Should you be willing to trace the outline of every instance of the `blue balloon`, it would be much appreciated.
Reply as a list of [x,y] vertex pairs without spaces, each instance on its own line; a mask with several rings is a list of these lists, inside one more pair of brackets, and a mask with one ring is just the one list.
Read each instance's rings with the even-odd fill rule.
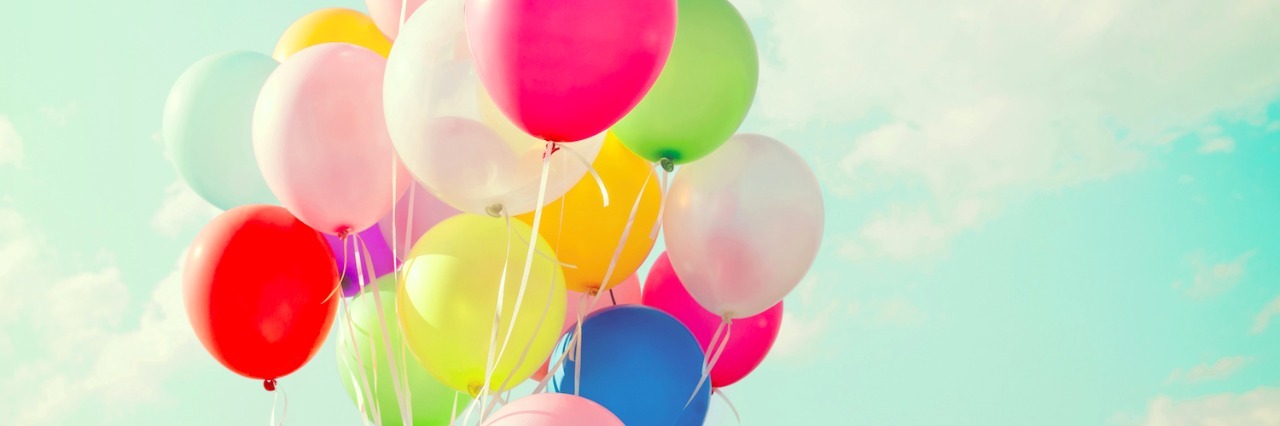
[[[709,406],[711,388],[709,379],[704,382],[693,401],[686,405],[702,375],[704,353],[695,337],[685,326],[669,314],[650,307],[637,305],[621,305],[597,311],[583,320],[582,327],[583,336],[581,362],[580,395],[610,409],[626,426],[645,426],[702,425]],[[556,392],[573,394],[580,382],[574,378],[575,362],[566,360],[560,370],[555,372],[550,388]],[[553,359],[557,359],[566,349],[575,331],[571,330],[562,340]]]

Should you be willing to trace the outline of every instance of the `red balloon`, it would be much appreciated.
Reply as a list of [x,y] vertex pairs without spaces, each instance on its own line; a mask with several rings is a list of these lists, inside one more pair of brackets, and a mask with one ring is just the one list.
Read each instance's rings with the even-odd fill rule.
[[335,318],[339,295],[324,301],[339,281],[335,261],[322,235],[296,218],[281,206],[249,205],[234,208],[219,215],[202,230],[188,251],[183,273],[183,291],[188,318],[201,343],[212,356],[231,371],[250,378],[272,380],[294,372],[309,360],[320,348]]
[[[754,370],[763,360],[775,342],[781,327],[783,307],[782,301],[761,313],[750,317],[734,319],[729,328],[729,337],[710,375],[712,386],[717,388],[727,386],[737,382]],[[676,274],[665,251],[659,257],[651,269],[643,288],[642,303],[670,314],[682,323],[694,334],[705,352],[713,352],[716,348],[711,346],[711,340],[722,321],[721,317],[702,307],[689,293]]]

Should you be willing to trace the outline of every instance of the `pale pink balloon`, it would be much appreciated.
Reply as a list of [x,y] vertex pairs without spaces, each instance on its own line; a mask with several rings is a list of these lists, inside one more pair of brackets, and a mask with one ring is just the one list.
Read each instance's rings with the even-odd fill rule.
[[[591,310],[586,313],[584,317],[593,312],[617,305],[641,304],[642,298],[642,292],[638,276],[634,274],[611,289],[599,294],[599,299]],[[562,333],[568,332],[576,323],[580,302],[590,304],[590,299],[583,300],[583,294],[578,292],[566,291],[567,300],[565,320],[562,327]],[[531,379],[535,381],[541,381],[546,375],[550,360],[546,360],[540,368],[534,374]]]
[[402,19],[407,20],[425,0],[366,0],[365,2],[371,17],[375,24],[384,35],[393,40],[397,37]]
[[783,299],[805,276],[816,257],[823,237],[824,223],[824,203],[816,176],[800,155],[779,141],[765,136],[739,133],[708,156],[682,167],[671,183],[663,220],[665,240],[672,265],[692,297],[711,312],[736,318],[750,317],[764,311]]
[[625,426],[622,422],[606,408],[588,399],[570,394],[554,393],[540,393],[517,399],[498,410],[482,424],[486,426]]
[[[404,193],[412,179],[395,154],[386,128],[382,104],[382,81],[386,61],[382,56],[365,48],[345,43],[326,43],[303,49],[280,65],[266,82],[259,96],[254,115],[253,132],[255,155],[266,182],[283,206],[305,223],[319,231],[335,235],[368,229],[391,209],[392,201]],[[392,188],[393,172],[396,176],[396,187]]]
[[466,6],[466,26],[481,81],[503,113],[526,132],[540,139],[555,142],[573,142],[601,133],[624,116],[647,94],[666,62],[676,34],[676,0],[468,0]]
[[[724,348],[710,374],[712,386],[717,388],[727,386],[737,382],[749,374],[764,360],[777,338],[782,322],[783,303],[779,302],[766,311],[750,317],[731,320],[727,341],[722,338]],[[707,310],[691,297],[673,269],[667,254],[662,252],[646,278],[643,294],[643,304],[665,311],[681,322],[696,336],[705,353],[717,350],[711,345],[716,329],[722,324],[722,317]]]
[[392,246],[393,240],[398,248],[395,254],[402,260],[421,236],[438,223],[461,212],[435,197],[431,192],[424,188],[418,182],[413,182],[396,204],[394,214],[394,230],[395,234],[393,239],[393,214],[390,212],[381,219],[377,225],[388,247]]

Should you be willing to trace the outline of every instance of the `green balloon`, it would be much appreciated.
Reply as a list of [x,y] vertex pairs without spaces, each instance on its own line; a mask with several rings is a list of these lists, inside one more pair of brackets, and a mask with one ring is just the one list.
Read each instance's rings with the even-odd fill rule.
[[[398,373],[407,376],[412,407],[412,424],[419,426],[448,425],[453,415],[462,413],[471,401],[470,397],[440,383],[419,364],[407,347],[403,348],[403,363],[401,358],[402,340],[396,312],[395,274],[388,274],[378,280],[378,290],[389,332],[388,336]],[[375,421],[371,409],[365,408],[371,422],[386,425],[402,425],[394,387],[380,327],[376,301],[370,286],[350,301],[351,328],[355,331],[355,343],[359,350],[365,376],[372,389],[376,374],[377,388],[372,390],[381,413],[381,422]],[[360,365],[351,348],[351,339],[345,322],[341,320],[336,326],[341,327],[337,350],[339,372],[349,396],[358,406],[363,401],[357,396],[363,393]],[[455,394],[457,398],[457,413],[453,412]],[[375,357],[377,370],[373,369]]]
[[182,74],[172,88],[166,103],[163,118],[163,136],[169,155],[179,174],[193,191],[215,206],[224,210],[246,204],[278,204],[259,171],[253,150],[252,135],[252,121],[259,91],[279,64],[269,56],[254,52],[230,52],[209,56],[195,63]]
[[611,129],[633,153],[652,161],[670,160],[674,164],[688,163],[709,154],[730,138],[744,120],[754,98],[758,80],[758,58],[754,38],[742,15],[726,0],[679,0],[677,32],[669,59],[653,87],[636,107]]

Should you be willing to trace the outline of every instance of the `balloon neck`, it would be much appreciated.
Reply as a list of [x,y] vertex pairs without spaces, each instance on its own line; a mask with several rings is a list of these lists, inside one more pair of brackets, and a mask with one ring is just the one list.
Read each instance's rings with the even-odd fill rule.
[[350,236],[351,232],[351,228],[344,226],[338,230],[337,235],[340,241],[345,239]]
[[669,173],[674,171],[675,164],[671,159],[664,157],[659,160],[660,166],[667,172]]
[[555,142],[548,142],[548,146],[543,156],[543,160],[546,161],[549,157],[557,152],[561,149],[560,144]]
[[592,287],[587,289],[587,294],[590,296],[594,297],[598,295],[600,291],[600,287]]
[[488,206],[485,211],[488,215],[495,218],[501,218],[503,212],[505,208],[502,204],[495,204]]
[[277,383],[275,379],[267,379],[263,381],[264,390],[270,391],[276,391]]
[[479,397],[481,389],[482,389],[483,385],[479,384],[472,384],[468,386],[467,392],[473,399]]
[[726,312],[722,315],[722,319],[721,317],[723,323],[731,323],[735,315],[731,312]]

